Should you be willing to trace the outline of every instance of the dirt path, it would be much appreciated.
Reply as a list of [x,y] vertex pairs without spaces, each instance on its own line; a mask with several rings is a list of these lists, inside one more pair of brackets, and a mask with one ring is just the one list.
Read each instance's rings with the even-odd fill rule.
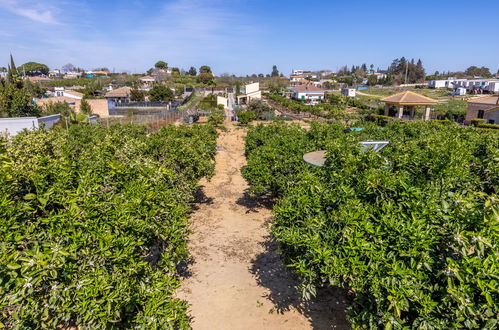
[[246,195],[247,184],[240,174],[240,168],[245,164],[244,149],[244,140],[245,131],[229,124],[229,131],[220,135],[218,142],[218,153],[216,159],[216,174],[210,182],[203,182],[203,188],[191,220],[191,228],[193,232],[190,238],[189,248],[194,262],[189,266],[188,275],[178,293],[179,297],[188,301],[191,306],[192,325],[194,329],[325,329],[333,328],[340,329],[348,328],[344,316],[344,303],[339,292],[329,292],[321,294],[315,300],[304,305],[300,301],[296,281],[283,267],[276,253],[275,245],[269,240],[267,224],[272,214],[269,209]]

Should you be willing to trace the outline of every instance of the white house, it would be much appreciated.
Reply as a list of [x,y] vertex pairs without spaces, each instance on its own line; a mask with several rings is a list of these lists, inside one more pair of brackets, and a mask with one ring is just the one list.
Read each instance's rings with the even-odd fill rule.
[[499,80],[497,81],[492,81],[488,84],[487,89],[490,93],[498,93],[499,91]]
[[323,100],[325,95],[325,90],[316,86],[307,84],[308,85],[301,85],[293,87],[291,91],[292,91],[291,96],[294,99],[304,101],[313,102],[317,102]]
[[355,97],[356,95],[356,90],[353,88],[343,88],[341,92],[342,94],[343,95],[349,97]]
[[239,93],[240,93],[237,97],[237,103],[238,105],[245,104],[249,104],[250,101],[256,99],[260,99],[262,98],[262,94],[260,90],[260,87],[258,82],[254,83],[248,84],[243,88],[240,88]]
[[79,78],[83,75],[82,74],[81,72],[67,72],[64,77],[66,79],[74,79]]

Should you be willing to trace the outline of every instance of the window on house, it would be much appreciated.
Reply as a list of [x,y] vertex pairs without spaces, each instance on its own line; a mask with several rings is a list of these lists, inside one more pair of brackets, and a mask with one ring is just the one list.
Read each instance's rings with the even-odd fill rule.
[[477,118],[482,119],[484,118],[484,115],[485,111],[483,110],[478,110]]

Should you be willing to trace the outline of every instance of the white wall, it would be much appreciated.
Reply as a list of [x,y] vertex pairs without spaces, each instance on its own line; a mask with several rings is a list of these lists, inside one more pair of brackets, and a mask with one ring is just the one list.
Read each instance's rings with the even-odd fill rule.
[[[314,96],[317,94],[321,94],[318,92],[313,92],[314,95],[313,96],[309,95],[309,92],[303,91],[304,92],[299,91],[293,93],[293,98],[297,99],[298,100],[320,100],[324,99],[324,94],[323,94],[320,96]],[[302,98],[303,97],[305,98]]]
[[220,104],[224,106],[224,108],[227,108],[228,106],[228,99],[224,97],[218,96],[217,97],[217,105],[221,105]]
[[245,86],[245,93],[248,94],[254,93],[260,90],[258,81],[255,83],[249,84]]
[[25,129],[36,129],[39,127],[38,123],[38,119],[35,117],[23,117],[19,118],[0,118],[0,134],[7,134],[10,136],[15,136],[21,132]]

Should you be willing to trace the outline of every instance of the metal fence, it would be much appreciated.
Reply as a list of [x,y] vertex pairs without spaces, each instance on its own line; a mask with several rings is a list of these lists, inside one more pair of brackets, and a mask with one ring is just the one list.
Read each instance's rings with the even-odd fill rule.
[[115,103],[115,107],[118,108],[170,108],[171,104],[170,102],[127,102],[125,103]]

